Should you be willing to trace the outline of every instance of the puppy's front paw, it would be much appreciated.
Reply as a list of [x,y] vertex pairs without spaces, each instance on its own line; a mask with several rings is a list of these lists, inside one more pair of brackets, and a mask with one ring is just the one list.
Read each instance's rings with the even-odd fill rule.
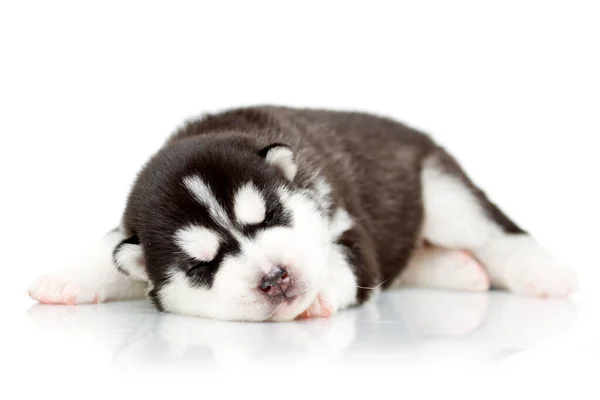
[[99,288],[66,276],[56,275],[46,275],[37,279],[28,289],[29,296],[33,299],[44,304],[63,304],[68,305],[92,303],[99,303],[105,300],[105,296]]
[[326,299],[323,295],[319,294],[313,303],[302,313],[297,317],[301,319],[316,318],[328,318],[336,312],[335,308],[331,302]]

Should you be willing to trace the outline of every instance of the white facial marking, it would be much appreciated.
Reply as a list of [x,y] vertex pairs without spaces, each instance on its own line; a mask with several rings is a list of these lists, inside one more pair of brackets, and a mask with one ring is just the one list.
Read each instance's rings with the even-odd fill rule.
[[289,181],[293,180],[295,176],[297,171],[297,167],[294,161],[294,157],[293,153],[289,148],[285,147],[275,147],[268,151],[266,157],[266,161],[271,164],[276,166],[282,171],[284,175]]
[[191,225],[181,229],[175,234],[177,244],[191,257],[199,261],[210,261],[215,257],[219,248],[219,237],[215,232],[203,227],[195,225]]
[[264,198],[258,189],[252,184],[252,183],[248,183],[238,190],[235,196],[234,211],[238,222],[244,224],[257,224],[263,221],[265,217],[266,208]]
[[255,279],[254,271],[239,262],[234,261],[230,262],[226,257],[211,288],[192,286],[186,274],[181,271],[176,271],[171,274],[168,281],[160,290],[159,299],[165,310],[182,314],[198,316],[222,320],[255,321],[264,321],[273,313],[273,306],[265,302],[262,295],[249,286],[249,282]]
[[204,205],[208,208],[209,212],[216,222],[223,226],[229,226],[229,220],[226,212],[217,200],[212,191],[204,181],[197,176],[190,176],[183,179],[183,182],[187,189],[193,194],[197,201]]

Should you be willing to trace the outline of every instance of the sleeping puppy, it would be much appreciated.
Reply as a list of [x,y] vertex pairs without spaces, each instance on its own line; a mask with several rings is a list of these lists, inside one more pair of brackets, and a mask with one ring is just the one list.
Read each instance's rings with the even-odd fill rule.
[[365,302],[377,287],[415,286],[480,291],[494,287],[534,296],[566,296],[576,288],[576,276],[512,221],[477,188],[453,158],[426,135],[390,119],[361,113],[275,107],[258,107],[231,110],[203,117],[182,126],[144,166],[131,189],[120,227],[109,233],[76,267],[37,280],[29,289],[31,297],[43,303],[62,304],[93,303],[149,296],[158,310],[224,320],[263,321],[283,321],[303,317],[326,317],[348,307]]

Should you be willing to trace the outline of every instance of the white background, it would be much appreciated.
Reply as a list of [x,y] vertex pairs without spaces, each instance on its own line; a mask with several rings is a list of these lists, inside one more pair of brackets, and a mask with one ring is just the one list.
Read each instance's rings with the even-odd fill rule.
[[[486,381],[470,377],[457,387],[486,395],[505,388],[510,393],[559,393],[589,384],[587,360],[598,362],[598,298],[596,294],[600,272],[597,255],[600,218],[598,189],[600,117],[600,8],[595,1],[521,1],[485,2],[481,1],[347,2],[162,2],[2,1],[0,8],[0,210],[2,254],[1,312],[9,317],[0,334],[8,355],[0,361],[4,367],[18,366],[18,386],[45,380],[38,391],[66,373],[70,387],[88,375],[82,396],[108,389],[122,393],[125,378],[114,380],[116,386],[93,383],[98,372],[91,367],[56,370],[54,361],[26,353],[27,336],[10,326],[32,305],[24,292],[32,279],[61,265],[67,252],[85,247],[117,224],[130,184],[142,163],[184,119],[219,108],[263,103],[371,111],[396,118],[432,134],[458,157],[468,172],[506,212],[579,272],[582,292],[576,296],[581,318],[570,339],[553,348],[544,347],[513,359]],[[439,385],[429,385],[422,368],[416,368],[409,380],[403,370],[393,390],[443,390]],[[26,376],[27,363],[47,364],[49,376]],[[307,370],[306,376],[288,378],[308,390],[318,374]],[[251,394],[277,395],[266,386],[256,385]],[[386,390],[389,381],[367,388]]]

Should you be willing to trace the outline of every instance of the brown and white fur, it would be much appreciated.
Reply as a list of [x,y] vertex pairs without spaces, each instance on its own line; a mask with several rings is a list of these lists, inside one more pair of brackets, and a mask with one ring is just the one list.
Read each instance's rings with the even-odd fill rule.
[[576,289],[577,277],[504,214],[470,180],[453,157],[424,134],[390,119],[362,113],[276,107],[269,106],[230,110],[188,122],[174,134],[140,172],[131,191],[120,227],[112,232],[76,267],[38,279],[30,288],[30,296],[43,303],[73,304],[137,298],[148,294],[159,310],[225,320],[276,321],[325,316],[366,301],[377,287],[415,286],[480,291],[493,287],[533,296],[564,296]]

